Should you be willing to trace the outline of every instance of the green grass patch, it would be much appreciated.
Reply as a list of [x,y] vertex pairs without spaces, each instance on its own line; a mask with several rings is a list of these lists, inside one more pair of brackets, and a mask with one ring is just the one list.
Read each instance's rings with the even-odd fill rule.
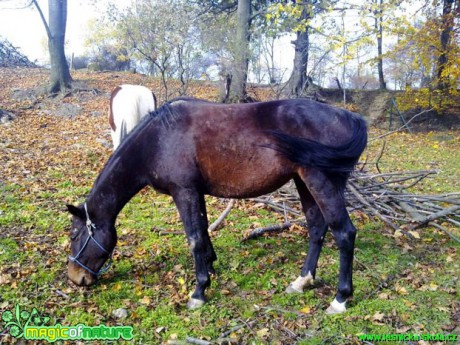
[[[211,235],[218,260],[214,266],[217,273],[207,291],[209,303],[197,311],[187,310],[185,306],[195,283],[193,260],[182,227],[178,213],[170,197],[146,189],[131,200],[120,213],[116,223],[119,241],[112,270],[103,276],[96,285],[87,289],[68,284],[66,273],[66,263],[69,252],[69,232],[70,220],[64,205],[83,201],[99,170],[89,169],[76,179],[72,170],[45,170],[41,178],[49,183],[39,185],[32,179],[19,183],[12,177],[0,185],[0,313],[11,309],[17,304],[30,309],[35,308],[51,317],[52,321],[67,325],[85,324],[132,325],[136,343],[160,344],[172,340],[184,340],[187,336],[212,341],[224,336],[242,344],[292,343],[305,344],[345,344],[358,343],[358,335],[366,333],[443,333],[454,329],[459,308],[458,273],[459,269],[459,245],[443,232],[430,227],[418,230],[421,239],[400,238],[375,219],[351,215],[358,228],[354,269],[355,295],[346,314],[330,316],[323,313],[334,297],[338,280],[339,256],[332,237],[329,233],[319,261],[316,283],[301,294],[289,295],[284,292],[289,283],[298,276],[308,249],[308,239],[300,231],[260,238],[242,243],[243,235],[247,230],[279,223],[281,217],[248,201],[240,202],[224,221],[223,227]],[[414,193],[445,193],[459,190],[458,153],[460,149],[458,135],[432,133],[425,136],[400,134],[388,139],[387,150],[380,163],[383,171],[431,169],[439,170],[439,174],[414,187]],[[219,215],[226,204],[208,197],[208,213],[211,221]],[[100,164],[98,154],[88,152],[85,157],[88,165]],[[112,313],[119,308],[126,309],[127,317],[121,320]],[[377,153],[379,147],[375,142],[370,149]],[[12,338],[4,338],[0,342],[11,343]]]

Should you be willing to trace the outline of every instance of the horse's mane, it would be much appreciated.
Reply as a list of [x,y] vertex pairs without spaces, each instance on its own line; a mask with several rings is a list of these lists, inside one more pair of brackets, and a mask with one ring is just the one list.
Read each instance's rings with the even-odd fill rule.
[[[191,102],[196,103],[200,102],[205,103],[213,103],[207,101],[191,97],[182,96],[173,99],[165,103],[160,107],[155,110],[150,112],[148,116],[144,116],[136,127],[134,128],[120,145],[120,150],[122,146],[127,146],[135,136],[153,121],[157,122],[160,125],[167,129],[172,129],[176,121],[180,114],[175,107],[177,105],[186,102]],[[121,151],[117,149],[111,157],[115,156],[115,152]]]
[[113,153],[107,161],[104,167],[95,181],[94,186],[96,186],[100,180],[104,178],[104,177],[111,168],[119,159],[122,154],[129,146],[134,138],[138,136],[140,132],[144,130],[146,126],[147,126],[154,121],[160,125],[167,129],[171,129],[179,116],[180,116],[179,112],[175,109],[174,105],[184,102],[210,102],[190,97],[177,97],[165,103],[157,109],[149,113],[148,116],[144,116],[138,124],[121,143],[117,149]]
[[164,127],[168,129],[172,128],[177,119],[179,115],[174,106],[185,102],[190,103],[190,102],[197,103],[213,103],[208,101],[191,97],[186,96],[182,96],[173,99],[165,103],[159,108],[149,113],[148,120],[145,121],[159,121]]

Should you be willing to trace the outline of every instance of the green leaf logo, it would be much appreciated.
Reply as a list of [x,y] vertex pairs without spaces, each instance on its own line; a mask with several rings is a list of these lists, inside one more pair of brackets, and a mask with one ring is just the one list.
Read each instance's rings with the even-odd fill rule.
[[48,322],[50,318],[44,315],[40,316],[36,308],[35,308],[30,312],[26,310],[22,310],[17,303],[13,311],[9,310],[4,311],[1,315],[1,319],[3,322],[3,329],[7,330],[12,337],[20,338],[23,336],[25,327],[31,324],[38,326],[44,325]]

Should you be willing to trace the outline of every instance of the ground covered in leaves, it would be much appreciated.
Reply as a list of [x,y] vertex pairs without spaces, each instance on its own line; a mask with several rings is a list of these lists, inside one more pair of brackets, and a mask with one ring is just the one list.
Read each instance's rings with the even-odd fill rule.
[[[205,343],[262,344],[358,344],[363,334],[460,334],[459,273],[459,244],[444,232],[430,227],[417,230],[417,236],[409,238],[356,210],[351,214],[359,230],[354,273],[355,295],[344,315],[327,316],[324,311],[333,297],[337,282],[338,252],[329,234],[320,260],[316,285],[301,295],[285,295],[284,289],[298,274],[307,250],[307,231],[296,224],[290,231],[242,243],[243,234],[250,229],[284,222],[284,217],[253,201],[239,201],[219,230],[211,234],[219,260],[215,266],[217,273],[208,291],[209,303],[197,311],[186,310],[185,304],[194,285],[194,269],[177,212],[170,198],[158,194],[151,190],[144,190],[125,207],[117,221],[119,240],[112,269],[95,286],[88,289],[72,286],[66,279],[66,263],[69,250],[69,216],[65,210],[65,203],[81,203],[111,152],[111,146],[106,115],[110,90],[120,83],[143,83],[155,90],[160,82],[140,75],[123,73],[74,73],[81,86],[72,93],[52,98],[38,96],[33,90],[46,81],[48,71],[37,69],[0,69],[0,108],[14,113],[16,119],[0,127],[0,315],[7,317],[17,306],[30,312],[34,309],[50,318],[48,325],[126,325],[134,327],[134,341],[141,344],[182,343],[200,340]],[[436,169],[440,173],[415,187],[413,193],[444,193],[460,191],[460,141],[458,132],[431,132],[420,134],[399,133],[386,138],[385,152],[379,160],[382,140],[371,141],[367,152],[369,169],[373,169],[377,160],[382,171],[398,171]],[[198,83],[190,88],[190,95],[214,100],[218,90],[209,84]],[[227,206],[222,200],[207,198],[211,221]],[[5,319],[0,319],[0,343],[13,343],[18,340],[11,336],[11,329],[4,328]],[[406,344],[436,344],[436,341],[416,340]],[[442,224],[458,237],[460,232],[451,224]],[[371,138],[382,133],[371,129]]]

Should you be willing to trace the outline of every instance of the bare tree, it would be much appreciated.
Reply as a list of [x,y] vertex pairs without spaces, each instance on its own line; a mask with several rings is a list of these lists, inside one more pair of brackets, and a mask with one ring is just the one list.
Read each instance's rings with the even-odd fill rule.
[[230,89],[230,101],[237,102],[245,101],[247,97],[246,88],[248,70],[249,60],[249,53],[250,31],[249,33],[251,14],[251,0],[238,0],[237,17],[237,23],[235,47],[236,51],[234,56],[235,60],[234,71],[232,81],[232,86]]
[[457,8],[454,8],[455,0],[443,0],[443,11],[441,19],[441,31],[440,38],[441,48],[441,52],[438,58],[437,73],[438,83],[437,88],[441,90],[445,89],[447,86],[446,79],[444,75],[444,71],[448,62],[448,49],[452,38],[452,34],[454,27],[454,21],[455,11],[460,12],[460,1],[457,0]]
[[384,90],[386,89],[386,83],[384,78],[383,65],[383,0],[373,0],[376,6],[376,10],[374,12],[375,28],[377,39],[377,53],[378,51],[377,60],[377,64],[379,83],[379,89]]
[[[294,64],[293,70],[289,80],[289,92],[291,96],[300,97],[305,89],[308,85],[308,80],[307,70],[309,55],[310,43],[309,39],[310,29],[309,25],[305,25],[303,29],[296,32],[296,39],[292,43],[295,49]],[[311,0],[302,5],[301,15],[299,19],[300,22],[306,22],[312,18],[312,7]]]
[[47,22],[40,7],[37,2],[37,0],[32,0],[39,13],[47,33],[51,67],[49,91],[51,93],[63,92],[71,87],[72,78],[71,77],[68,64],[66,59],[64,46],[65,44],[65,37],[67,17],[67,0],[48,0],[49,14],[49,22]]

